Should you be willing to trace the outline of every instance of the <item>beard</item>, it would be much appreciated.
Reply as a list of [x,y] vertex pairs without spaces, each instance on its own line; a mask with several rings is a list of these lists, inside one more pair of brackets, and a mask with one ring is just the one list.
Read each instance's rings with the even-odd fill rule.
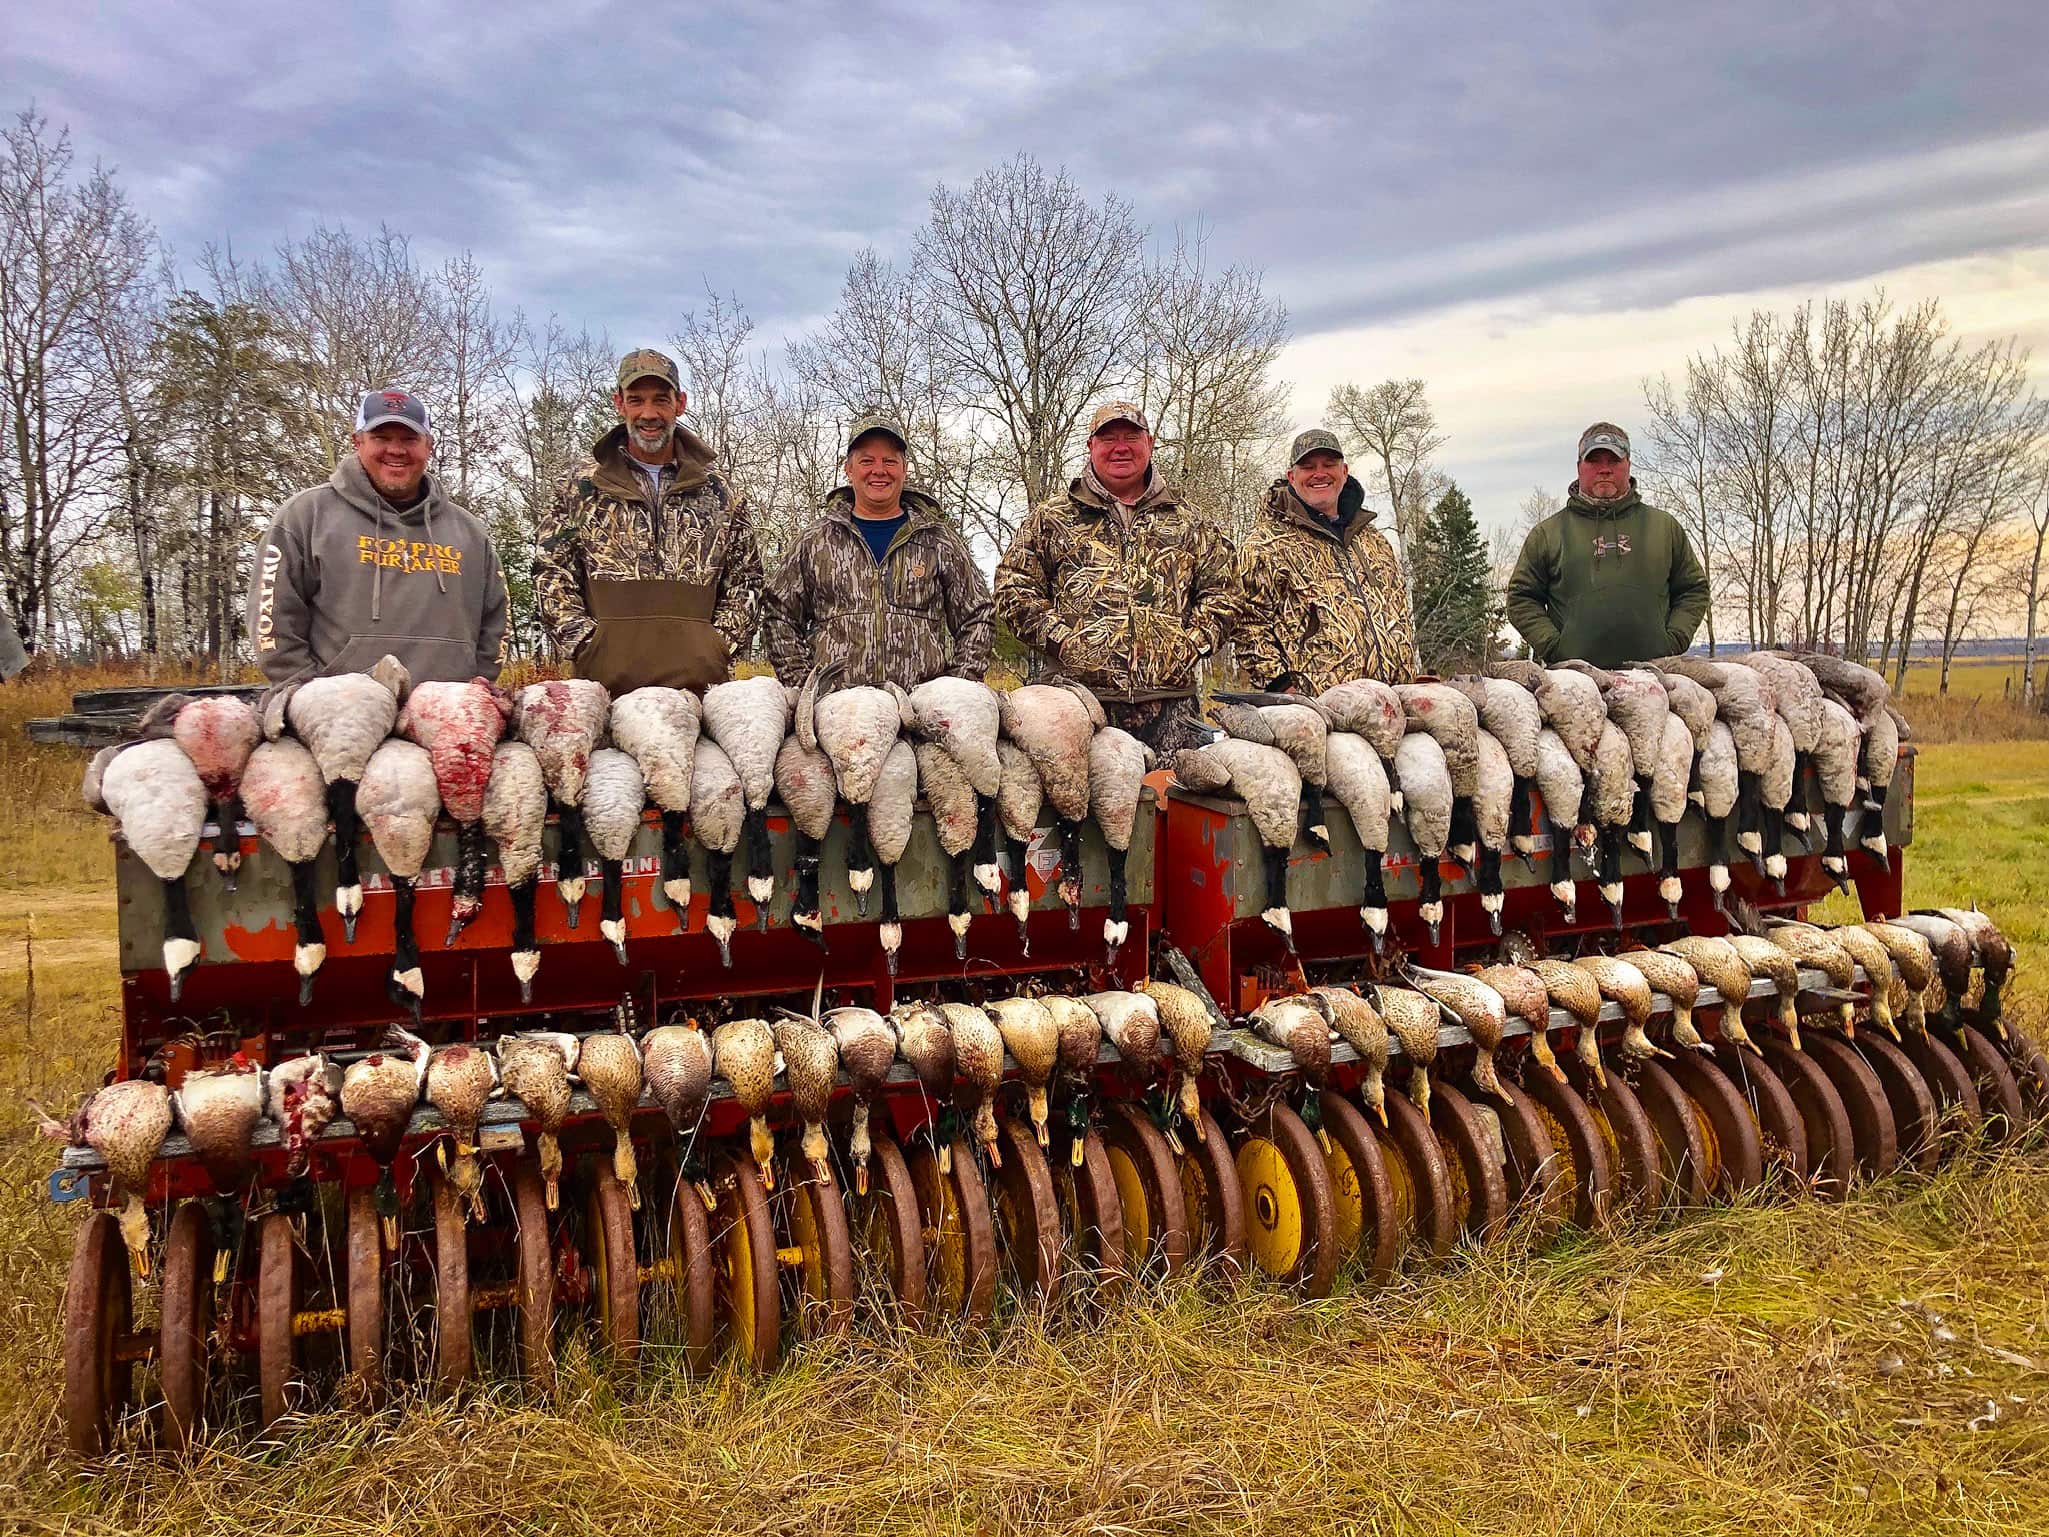
[[645,433],[629,424],[628,430],[631,443],[643,455],[657,455],[667,450],[673,438],[674,430],[673,425],[664,427],[653,433]]

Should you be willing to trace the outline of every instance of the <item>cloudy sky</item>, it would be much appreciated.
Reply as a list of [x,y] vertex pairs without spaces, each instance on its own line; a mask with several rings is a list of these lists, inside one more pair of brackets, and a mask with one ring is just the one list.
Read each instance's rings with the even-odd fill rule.
[[333,6],[156,3],[17,6],[0,41],[6,108],[33,103],[111,166],[180,254],[226,239],[250,253],[323,222],[403,229],[426,257],[473,248],[501,298],[632,340],[663,337],[705,284],[740,295],[768,339],[798,332],[831,304],[849,257],[866,244],[901,254],[936,182],[960,183],[1021,149],[1066,168],[1087,191],[1118,190],[1158,232],[1205,220],[1218,257],[1259,268],[1295,323],[1283,370],[1305,426],[1336,381],[1423,375],[1451,437],[1443,456],[1491,523],[1507,519],[1532,484],[1562,485],[1577,432],[1594,415],[1640,420],[1640,380],[1717,341],[1739,311],[1882,284],[1903,300],[1938,294],[1965,335],[2022,334],[2049,361],[2049,7],[2036,0],[1670,3],[1006,5],[773,3],[728,8],[568,1]]

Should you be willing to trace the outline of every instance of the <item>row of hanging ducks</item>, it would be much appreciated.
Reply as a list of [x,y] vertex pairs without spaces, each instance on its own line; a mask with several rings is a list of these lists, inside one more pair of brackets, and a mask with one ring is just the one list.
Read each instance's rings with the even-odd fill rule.
[[1850,879],[1844,839],[1847,813],[1861,805],[1860,843],[1885,859],[1882,812],[1906,728],[1880,675],[1858,664],[1823,655],[1756,652],[1720,662],[1682,656],[1613,671],[1572,661],[1551,669],[1520,661],[1497,662],[1485,676],[1391,686],[1371,680],[1347,681],[1316,697],[1224,693],[1212,708],[1226,739],[1176,754],[1174,775],[1191,790],[1230,791],[1245,800],[1265,853],[1265,920],[1291,935],[1286,889],[1287,857],[1305,823],[1312,843],[1328,851],[1325,795],[1336,794],[1367,853],[1359,912],[1379,949],[1389,925],[1381,864],[1391,818],[1400,815],[1421,858],[1421,916],[1435,944],[1443,913],[1438,861],[1448,856],[1471,873],[1496,936],[1502,932],[1502,862],[1513,853],[1535,871],[1537,803],[1551,851],[1550,889],[1569,923],[1577,919],[1572,857],[1583,860],[1620,927],[1624,844],[1660,868],[1660,893],[1675,918],[1681,897],[1677,830],[1690,800],[1707,820],[1710,887],[1721,910],[1736,849],[1783,889],[1787,829],[1812,846],[1814,812],[1820,811],[1823,867],[1840,886]]
[[210,811],[218,827],[212,862],[231,886],[239,860],[236,824],[243,811],[291,870],[302,1004],[326,955],[313,867],[331,837],[336,853],[335,905],[350,943],[364,902],[357,847],[365,830],[389,871],[398,909],[390,996],[417,1013],[425,987],[412,920],[414,889],[442,813],[456,824],[458,847],[448,943],[479,913],[493,845],[515,912],[510,962],[526,998],[541,959],[534,919],[547,814],[559,816],[558,893],[574,928],[586,894],[585,840],[602,865],[601,930],[625,963],[621,865],[650,805],[661,814],[661,887],[681,920],[692,894],[686,828],[710,858],[708,929],[730,967],[736,856],[764,927],[775,882],[765,813],[773,798],[788,810],[797,842],[794,925],[823,945],[820,852],[837,812],[850,814],[847,880],[861,914],[879,886],[879,937],[893,972],[902,934],[894,877],[922,795],[952,867],[948,915],[958,954],[965,955],[971,884],[988,905],[1004,900],[1024,933],[1028,908],[1025,850],[1048,806],[1060,841],[1060,895],[1078,925],[1082,822],[1093,815],[1112,853],[1104,937],[1112,958],[1128,936],[1125,866],[1151,749],[1106,722],[1100,703],[1079,684],[1033,684],[1000,694],[979,681],[943,676],[913,688],[827,688],[816,673],[795,691],[767,676],[731,681],[702,693],[648,686],[614,700],[593,680],[549,680],[509,693],[482,679],[410,685],[403,664],[387,656],[369,670],[274,688],[257,708],[234,696],[167,696],[144,717],[139,741],[101,751],[86,772],[85,800],[118,818],[124,838],[164,884],[164,959],[173,998],[202,951],[183,884]]

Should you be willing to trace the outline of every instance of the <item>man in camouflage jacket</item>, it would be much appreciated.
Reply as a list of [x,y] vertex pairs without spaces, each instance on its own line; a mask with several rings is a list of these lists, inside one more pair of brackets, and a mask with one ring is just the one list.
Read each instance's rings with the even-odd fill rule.
[[752,646],[762,584],[761,559],[745,500],[730,487],[706,444],[676,420],[687,402],[674,362],[653,349],[639,349],[622,360],[614,402],[622,417],[560,492],[539,530],[534,570],[538,610],[557,648],[581,676],[595,677],[616,694],[647,683],[700,688],[723,679]]
[[993,637],[989,588],[961,533],[945,520],[936,499],[904,485],[907,445],[901,426],[883,414],[857,419],[850,429],[845,462],[847,481],[827,496],[820,520],[800,536],[765,594],[763,621],[768,653],[780,679],[796,687],[815,665],[830,669],[833,686],[897,684],[905,689],[946,674],[981,680],[987,671]]
[[1226,641],[1238,610],[1232,555],[1222,531],[1151,468],[1152,438],[1138,406],[1115,401],[1098,409],[1091,421],[1088,468],[1061,494],[1030,513],[997,569],[995,611],[1023,643],[1045,656],[1054,669],[1094,690],[1111,720],[1164,754],[1207,738],[1200,716],[1198,666]]
[[1364,677],[1394,684],[1413,680],[1419,669],[1409,598],[1390,542],[1375,528],[1359,482],[1350,476],[1337,438],[1325,429],[1311,429],[1293,440],[1288,473],[1270,487],[1254,528],[1240,551],[1239,573],[1245,620],[1234,636],[1236,655],[1256,688],[1317,694],[1339,683]]

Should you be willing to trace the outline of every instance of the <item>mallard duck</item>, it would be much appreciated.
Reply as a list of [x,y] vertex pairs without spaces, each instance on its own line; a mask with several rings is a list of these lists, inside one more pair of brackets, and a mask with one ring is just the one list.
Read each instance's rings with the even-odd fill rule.
[[1829,928],[1828,933],[1849,952],[1856,964],[1863,969],[1870,988],[1871,1019],[1897,1041],[1900,1037],[1891,1004],[1891,994],[1897,978],[1894,964],[1884,944],[1874,934],[1854,923]]
[[1764,976],[1774,984],[1779,1002],[1779,1022],[1795,1050],[1800,1050],[1797,998],[1799,986],[1798,969],[1793,956],[1771,940],[1743,933],[1731,933],[1729,942],[1743,958],[1753,977]]
[[1685,935],[1671,941],[1661,948],[1677,956],[1693,968],[1700,980],[1715,988],[1722,1000],[1721,1035],[1740,1046],[1755,1048],[1742,1019],[1742,1010],[1753,980],[1751,968],[1740,952],[1726,939],[1715,936]]
[[482,1223],[486,1216],[483,1198],[483,1170],[478,1158],[478,1123],[485,1106],[497,1086],[497,1068],[489,1054],[477,1046],[460,1042],[439,1047],[428,1060],[424,1084],[426,1102],[447,1120],[455,1154],[450,1160],[446,1142],[437,1142],[437,1152],[468,1217]]
[[1623,953],[1623,958],[1643,975],[1654,990],[1666,996],[1672,1007],[1672,1037],[1680,1046],[1709,1052],[1712,1048],[1700,1035],[1692,1020],[1692,1012],[1700,991],[1700,977],[1692,965],[1676,954],[1655,949],[1632,949]]
[[1550,1019],[1549,995],[1542,978],[1522,965],[1504,963],[1483,967],[1474,973],[1475,977],[1500,995],[1509,1015],[1522,1021],[1530,1029],[1530,1052],[1537,1062],[1561,1081],[1565,1080],[1547,1038]]
[[1387,1123],[1383,1077],[1390,1055],[1389,1033],[1385,1024],[1370,1002],[1352,989],[1332,986],[1313,987],[1308,995],[1316,1004],[1333,1030],[1356,1053],[1363,1069],[1361,1093],[1384,1127]]
[[265,1106],[262,1073],[239,1049],[218,1065],[189,1070],[171,1097],[176,1119],[222,1195],[234,1193],[246,1183],[251,1167],[251,1139]]
[[1984,1027],[1996,1029],[2003,1038],[2008,1031],[2001,1016],[2001,991],[2013,968],[2015,957],[2011,943],[1989,916],[1973,907],[1968,909],[1944,908],[1937,910],[1938,915],[1950,920],[1963,930],[1970,944],[1974,959],[1983,974],[1984,989],[1974,1016],[1975,1022]]
[[380,1214],[384,1248],[395,1249],[399,1238],[398,1196],[391,1171],[420,1095],[430,1048],[427,1042],[396,1024],[388,1027],[376,1051],[348,1066],[344,1073],[341,1091],[341,1110],[353,1124],[365,1150],[381,1170],[374,1201]]
[[1206,1139],[1202,1124],[1199,1083],[1213,1035],[1214,1024],[1206,1001],[1189,989],[1170,982],[1148,979],[1139,981],[1138,987],[1157,1004],[1161,1023],[1169,1039],[1177,1071],[1177,1095],[1182,1116],[1188,1122],[1198,1140]]
[[1932,947],[1922,934],[1894,923],[1872,920],[1860,925],[1884,946],[1894,968],[1894,974],[1905,996],[1903,1005],[1895,1009],[1895,1015],[1906,1027],[1918,1032],[1925,1029],[1924,993],[1936,978],[1937,966]]
[[1289,1052],[1294,1069],[1313,1085],[1321,1085],[1330,1065],[1331,1026],[1316,1003],[1297,995],[1269,997],[1253,1011],[1248,1020],[1262,1039]]
[[580,1043],[576,1036],[563,1032],[531,1032],[501,1037],[495,1048],[503,1090],[519,1099],[538,1126],[537,1149],[548,1211],[558,1208],[562,1160],[557,1134],[570,1108],[572,1094],[570,1075],[577,1063]]
[[1053,1018],[1059,1039],[1058,1066],[1069,1075],[1084,1082],[1095,1067],[1103,1038],[1102,1024],[1095,1012],[1081,999],[1061,994],[1047,994],[1039,1000]]
[[652,1029],[642,1041],[642,1066],[652,1095],[670,1121],[671,1127],[687,1146],[700,1122],[709,1092],[713,1068],[711,1042],[694,1019],[688,1018]]
[[[1767,923],[1767,936],[1798,961],[1822,969],[1832,987],[1846,992],[1854,989],[1856,962],[1847,948],[1828,931],[1804,923],[1776,920]],[[1847,1036],[1854,1037],[1854,1003],[1846,1000],[1838,1003],[1838,1021]]]
[[1527,964],[1543,979],[1552,1004],[1566,1010],[1577,1026],[1576,1054],[1600,1086],[1606,1088],[1605,1069],[1600,1056],[1598,1038],[1598,1018],[1602,1001],[1599,985],[1590,974],[1566,961],[1551,957],[1538,957]]
[[766,1021],[751,1017],[721,1023],[713,1032],[712,1043],[715,1075],[725,1078],[750,1118],[750,1145],[765,1188],[773,1189],[773,1139],[765,1115],[774,1095],[779,1062],[773,1033]]
[[339,1095],[343,1075],[341,1068],[319,1051],[293,1058],[269,1070],[266,1102],[267,1114],[277,1124],[286,1153],[285,1173],[295,1181],[307,1173],[311,1148],[339,1112]]
[[623,1000],[614,1008],[614,1030],[596,1032],[584,1038],[580,1044],[577,1070],[614,1135],[613,1166],[615,1175],[627,1194],[631,1210],[640,1208],[637,1163],[632,1145],[631,1124],[645,1079],[640,1049],[631,1032],[635,1016],[630,1000]]
[[1162,1023],[1158,1003],[1145,993],[1111,990],[1085,995],[1083,999],[1102,1023],[1104,1033],[1123,1061],[1149,1076],[1156,1069]]
[[1036,998],[1014,997],[990,1002],[987,1012],[995,1021],[1006,1049],[1017,1064],[1028,1095],[1028,1112],[1040,1147],[1048,1146],[1048,1082],[1059,1060],[1060,1030],[1052,1013]]
[[42,1115],[42,1128],[47,1135],[96,1151],[108,1166],[115,1192],[124,1199],[117,1223],[137,1275],[147,1278],[151,1272],[146,1197],[150,1168],[173,1124],[172,1099],[164,1085],[149,1078],[135,1078],[106,1085],[84,1100],[68,1126]]
[[838,1083],[839,1053],[833,1034],[815,1019],[785,1011],[772,1027],[777,1049],[784,1063],[785,1079],[802,1126],[801,1149],[816,1178],[822,1182],[829,1173],[829,1150],[823,1126],[830,1100]]
[[[848,1006],[825,1011],[821,1021],[834,1046],[836,1067],[845,1071],[852,1087],[854,1104],[850,1142],[857,1193],[866,1194],[871,1147],[870,1121],[872,1102],[892,1064],[900,1037],[889,1022],[871,1008]],[[794,1069],[789,1080],[793,1091],[797,1087]]]
[[1488,1095],[1511,1100],[1513,1096],[1499,1078],[1494,1057],[1505,1032],[1507,1009],[1502,995],[1474,976],[1412,967],[1407,978],[1415,988],[1451,1009],[1471,1036],[1476,1050],[1471,1078]]
[[1651,984],[1643,972],[1628,960],[1594,953],[1572,963],[1593,977],[1603,997],[1615,1001],[1623,1012],[1625,1027],[1619,1046],[1626,1057],[1638,1060],[1672,1055],[1649,1040],[1645,1030],[1654,1008]]
[[912,1069],[926,1092],[938,1098],[950,1096],[954,1074],[954,1051],[952,1034],[945,1018],[934,1005],[922,1001],[908,1000],[895,1004],[888,1017],[888,1022],[895,1034],[895,1051]]
[[1004,1039],[996,1022],[981,1009],[968,1004],[948,1002],[939,1005],[954,1040],[955,1092],[963,1110],[969,1114],[977,1139],[995,1167],[1001,1166],[994,1101],[1004,1072]]
[[1442,1014],[1436,1000],[1407,988],[1376,984],[1373,990],[1373,1002],[1383,1022],[1412,1066],[1407,1090],[1410,1100],[1427,1117],[1430,1097],[1428,1070],[1437,1055]]

